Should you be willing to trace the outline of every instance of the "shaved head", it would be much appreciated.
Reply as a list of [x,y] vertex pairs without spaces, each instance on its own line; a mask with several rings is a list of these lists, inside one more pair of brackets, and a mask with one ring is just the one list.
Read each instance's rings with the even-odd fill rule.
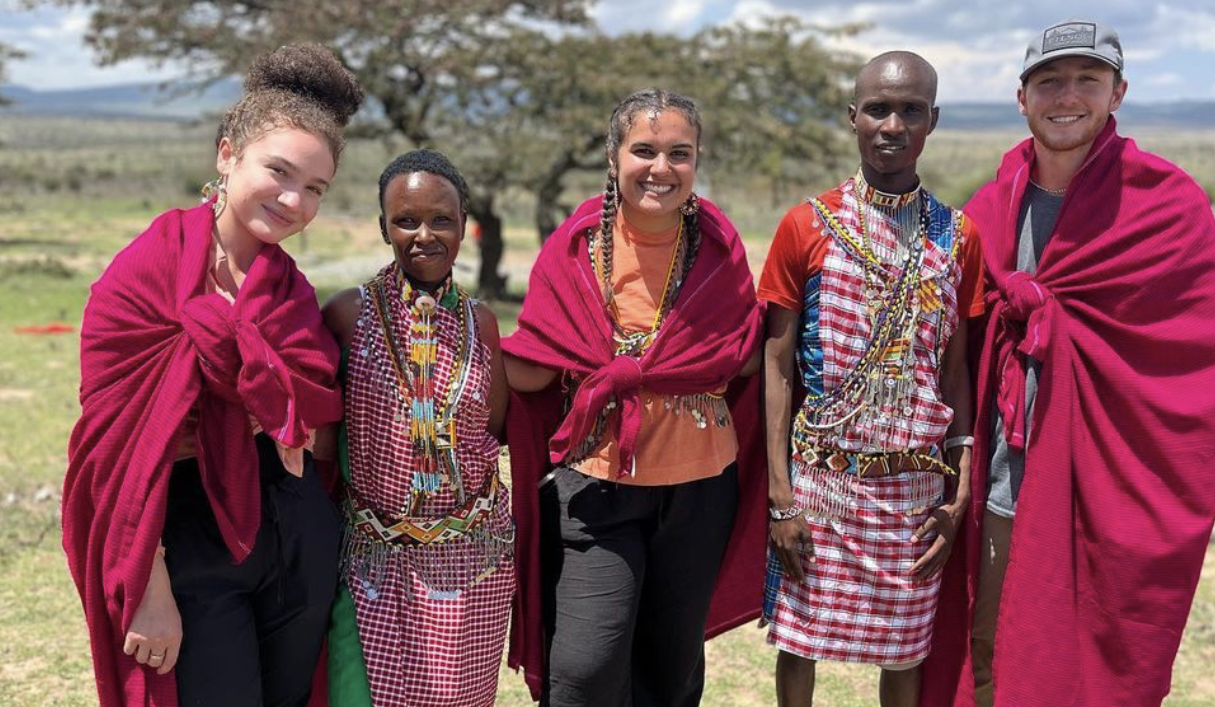
[[930,105],[935,105],[937,90],[937,73],[933,66],[922,57],[912,52],[904,51],[890,51],[874,57],[861,68],[857,75],[854,87],[854,102],[859,101],[863,95],[867,95],[881,85],[899,84],[909,88],[914,87],[924,94]]

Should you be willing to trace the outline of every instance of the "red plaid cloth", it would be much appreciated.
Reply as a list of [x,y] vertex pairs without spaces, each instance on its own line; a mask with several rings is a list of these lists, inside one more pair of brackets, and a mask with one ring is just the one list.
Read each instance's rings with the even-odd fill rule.
[[[902,411],[892,411],[881,424],[865,414],[857,416],[830,445],[849,451],[869,451],[923,449],[939,443],[952,419],[953,411],[940,400],[938,377],[943,345],[958,327],[958,290],[963,274],[955,256],[961,237],[953,210],[942,206],[933,210],[934,234],[943,227],[945,231],[934,240],[926,238],[921,280],[936,286],[941,306],[932,311],[922,306],[915,343],[915,364],[916,388]],[[872,328],[866,313],[864,272],[860,263],[833,238],[823,262],[820,308],[820,338],[823,349],[823,389],[835,390],[859,361],[872,336]],[[894,232],[877,210],[866,209],[866,222],[870,245],[883,260],[892,261],[896,244]],[[854,181],[850,179],[836,191],[839,207],[833,214],[840,224],[855,234],[860,232]],[[891,280],[901,275],[901,267],[890,266]],[[875,448],[867,448],[864,439],[879,440]]]
[[[853,510],[841,519],[809,519],[806,524],[813,538],[814,560],[807,554],[801,555],[805,580],[800,584],[782,575],[775,604],[770,613],[768,642],[787,652],[811,659],[887,665],[922,660],[929,651],[941,575],[925,581],[916,581],[908,570],[930,546],[936,534],[911,543],[912,533],[925,521],[942,494],[943,480],[939,475],[913,471],[890,477],[859,479],[852,475],[823,471],[844,486]],[[814,475],[794,473],[794,493],[798,505],[809,503]]]
[[[433,705],[481,707],[493,704],[515,580],[512,557],[513,530],[508,492],[501,486],[494,510],[484,525],[453,541],[390,551],[370,569],[360,557],[353,558],[345,578],[353,599],[373,700],[376,705]],[[397,418],[401,409],[396,376],[378,316],[364,290],[363,305],[351,344],[345,392],[350,478],[360,498],[383,516],[396,517],[408,506],[415,452],[409,438],[409,411]],[[491,355],[477,335],[473,302],[463,302],[465,327],[473,327],[469,344],[475,347],[460,397],[452,402],[456,415],[457,456],[466,495],[478,495],[497,471],[499,444],[487,431]],[[435,391],[447,391],[461,337],[466,336],[455,313],[440,307],[433,316],[437,328],[438,356],[434,375]],[[448,516],[458,505],[455,490],[445,483],[422,503],[419,518]],[[391,297],[397,342],[407,342],[411,313],[396,291]],[[378,276],[392,283],[389,267]],[[376,542],[356,535],[351,542]]]
[[[943,478],[933,474],[912,471],[888,477],[857,479],[854,458],[851,473],[838,473],[795,461],[789,464],[798,507],[838,509],[806,520],[814,545],[814,560],[802,555],[805,582],[798,584],[781,574],[779,565],[770,562],[766,616],[771,624],[768,640],[782,650],[808,658],[889,665],[921,660],[928,654],[941,579],[916,581],[908,570],[930,546],[935,534],[912,543],[911,536],[942,498]],[[859,452],[929,450],[943,438],[954,412],[940,400],[938,377],[945,345],[957,327],[962,270],[956,257],[964,238],[957,213],[926,193],[930,220],[921,268],[920,312],[913,344],[916,387],[899,408],[855,416],[838,434],[824,435],[824,446]],[[819,337],[823,351],[823,389],[835,390],[858,364],[873,335],[867,310],[865,274],[860,261],[833,236],[823,258],[819,310]],[[897,243],[893,223],[881,210],[865,207],[869,245],[882,262],[894,262]],[[841,226],[855,235],[860,233],[855,185],[851,179],[820,199]],[[888,266],[888,281],[895,281],[902,274],[897,266]]]

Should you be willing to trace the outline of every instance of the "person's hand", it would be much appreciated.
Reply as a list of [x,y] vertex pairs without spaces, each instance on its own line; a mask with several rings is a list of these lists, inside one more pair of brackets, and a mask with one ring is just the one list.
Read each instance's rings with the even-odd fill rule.
[[297,477],[302,477],[304,468],[304,448],[293,448],[285,446],[276,441],[277,450],[285,470],[289,473]]
[[786,575],[800,583],[805,579],[800,556],[805,552],[813,562],[814,554],[813,541],[806,527],[806,523],[802,515],[789,519],[780,521],[774,520],[770,521],[770,541],[777,557]]
[[134,657],[137,662],[156,670],[158,674],[165,675],[174,667],[178,659],[183,634],[180,616],[171,589],[167,569],[159,552],[153,562],[153,566],[148,585],[125,638],[123,652]]
[[934,531],[938,534],[926,552],[915,562],[910,571],[916,580],[921,581],[929,579],[942,570],[950,556],[955,536],[965,510],[965,499],[936,507],[931,516],[914,532],[910,542],[917,542]]

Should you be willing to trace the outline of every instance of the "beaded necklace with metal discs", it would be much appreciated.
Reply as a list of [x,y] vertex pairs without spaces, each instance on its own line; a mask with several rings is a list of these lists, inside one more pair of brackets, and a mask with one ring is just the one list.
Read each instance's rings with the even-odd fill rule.
[[[392,315],[392,298],[387,277],[378,278],[368,290],[379,319],[395,378],[392,382],[400,407],[393,419],[400,421],[409,416],[408,436],[415,451],[415,468],[410,487],[410,501],[400,514],[407,516],[416,515],[423,499],[439,491],[442,482],[447,482],[456,494],[457,503],[463,503],[465,494],[456,453],[457,440],[453,406],[467,383],[472,345],[470,301],[467,295],[448,277],[433,295],[423,291],[417,292],[400,270],[394,267],[392,278],[410,315],[408,325],[409,337],[404,346],[398,341]],[[436,401],[434,377],[438,354],[438,327],[434,320],[435,311],[444,304],[450,304],[459,329],[458,342],[447,387]]]

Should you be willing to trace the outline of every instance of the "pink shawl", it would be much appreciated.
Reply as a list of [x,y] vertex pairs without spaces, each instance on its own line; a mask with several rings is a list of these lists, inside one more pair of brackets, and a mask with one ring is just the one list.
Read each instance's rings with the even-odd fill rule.
[[210,203],[188,210],[173,210],[161,215],[115,259],[93,288],[84,314],[81,337],[81,416],[71,436],[63,499],[63,544],[86,614],[102,707],[177,704],[174,674],[160,676],[121,652],[124,636],[141,601],[165,518],[168,483],[182,423],[197,402],[200,418],[196,438],[202,480],[222,536],[236,563],[250,554],[260,523],[259,465],[249,422],[251,414],[268,434],[287,447],[303,446],[307,430],[340,418],[341,399],[335,383],[338,349],[322,324],[313,289],[279,246],[264,246],[254,261],[233,305],[205,288],[213,219]]
[[[989,279],[989,321],[979,373],[979,402],[971,506],[945,577],[933,652],[925,666],[923,705],[974,705],[969,647],[994,398],[1005,418],[1009,445],[1028,449],[999,616],[994,669],[997,707],[1091,707],[1159,705],[1169,690],[1172,666],[1199,577],[1215,514],[1215,490],[1209,467],[1215,453],[1215,224],[1208,198],[1186,173],[1116,134],[1112,117],[1071,184],[1035,277],[1016,271],[1017,215],[1035,156],[1031,139],[1007,153],[994,181],[980,190],[964,210],[979,227]],[[1029,437],[1024,430],[1025,354],[1044,362]]]
[[[699,224],[703,244],[676,303],[651,347],[643,358],[614,357],[611,330],[597,281],[587,256],[586,232],[598,227],[602,203],[599,197],[584,202],[547,241],[533,269],[517,332],[503,340],[503,351],[527,361],[584,376],[565,420],[560,419],[561,395],[557,385],[539,393],[513,395],[506,428],[511,451],[518,587],[508,660],[511,667],[523,667],[532,695],[538,699],[543,682],[545,641],[542,628],[537,483],[576,444],[586,437],[604,404],[614,395],[620,403],[610,421],[620,442],[622,467],[628,468],[640,423],[639,387],[665,394],[691,394],[713,390],[733,380],[760,343],[762,318],[740,237],[719,208],[702,198]],[[708,638],[760,615],[767,520],[766,465],[759,411],[759,375],[731,384],[729,398],[739,444],[739,503],[734,529],[718,579],[708,621]]]

